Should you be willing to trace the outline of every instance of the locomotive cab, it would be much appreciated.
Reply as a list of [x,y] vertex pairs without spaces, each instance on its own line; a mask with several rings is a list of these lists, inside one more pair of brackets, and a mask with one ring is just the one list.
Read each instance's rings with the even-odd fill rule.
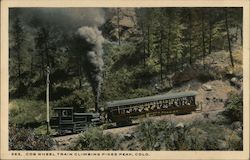
[[54,108],[53,110],[53,114],[50,120],[50,125],[52,129],[56,129],[57,128],[59,124],[68,123],[72,123],[73,121],[73,107],[57,107],[59,108]]
[[100,117],[99,113],[89,113],[79,112],[79,110],[75,111],[74,108],[75,107],[58,107],[53,109],[54,110],[54,114],[51,118],[50,120],[50,124],[51,128],[56,130],[60,133],[66,131],[76,132],[80,131],[84,131],[90,125],[92,125],[97,123],[100,121]]

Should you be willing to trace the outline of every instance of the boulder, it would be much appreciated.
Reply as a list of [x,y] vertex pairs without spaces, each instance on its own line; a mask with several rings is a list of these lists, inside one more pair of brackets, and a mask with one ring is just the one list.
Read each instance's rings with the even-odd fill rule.
[[197,71],[193,68],[190,66],[186,67],[182,72],[180,71],[176,72],[172,77],[171,79],[172,81],[172,85],[178,85],[191,80],[195,78],[196,76],[197,78]]
[[161,146],[160,142],[156,142],[154,146],[155,151],[156,150],[159,150]]
[[217,98],[215,97],[213,97],[213,102],[216,102],[217,100]]
[[234,128],[234,130],[237,129],[242,128],[242,123],[239,121],[235,121],[237,122],[233,122],[231,126],[233,130]]
[[234,77],[230,79],[230,84],[233,86],[235,86],[239,88],[241,87],[241,80],[237,79],[239,78]]
[[228,147],[227,142],[222,140],[218,140],[218,144],[220,144],[218,146],[219,150],[226,150]]
[[233,82],[237,82],[239,80],[235,77],[233,77],[233,79],[232,77],[230,81]]
[[238,79],[235,77],[234,77],[230,79],[231,84],[235,84],[234,85],[237,83]]
[[211,91],[212,90],[212,86],[207,84],[203,84],[202,87],[203,90],[207,91]]
[[206,113],[202,113],[203,117],[205,118],[209,118],[209,113],[205,112]]
[[180,122],[180,124],[179,122],[176,126],[176,128],[184,128],[184,124]]
[[125,140],[129,140],[133,139],[134,136],[132,134],[126,133],[125,135],[124,133],[124,138]]

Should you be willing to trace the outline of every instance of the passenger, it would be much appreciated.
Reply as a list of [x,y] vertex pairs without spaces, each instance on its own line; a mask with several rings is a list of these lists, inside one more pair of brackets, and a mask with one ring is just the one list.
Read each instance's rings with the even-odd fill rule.
[[177,101],[174,101],[173,105],[174,103],[174,107],[178,107],[179,105]]

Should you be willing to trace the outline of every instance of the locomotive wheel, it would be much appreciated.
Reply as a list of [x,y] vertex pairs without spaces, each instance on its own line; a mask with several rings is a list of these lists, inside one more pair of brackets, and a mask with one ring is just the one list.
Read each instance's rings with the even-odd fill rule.
[[193,112],[189,110],[185,110],[187,111],[179,111],[173,114],[177,115],[181,115],[190,114]]
[[116,122],[116,126],[118,127],[119,125],[119,127],[131,125],[132,124],[132,120],[130,119],[123,119],[125,120]]

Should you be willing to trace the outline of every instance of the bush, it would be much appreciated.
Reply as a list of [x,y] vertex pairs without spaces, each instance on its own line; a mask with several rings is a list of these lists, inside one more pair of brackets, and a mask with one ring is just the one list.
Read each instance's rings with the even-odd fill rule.
[[[36,128],[34,128],[34,133],[37,135],[47,135],[47,125],[45,124],[43,125],[42,125]],[[57,133],[55,129],[50,129],[50,135],[56,135]]]
[[152,91],[148,89],[131,89],[129,95],[131,96],[128,98],[136,98],[140,97],[151,96],[152,95]]
[[243,122],[243,96],[244,95],[235,93],[231,93],[230,92],[229,97],[226,103],[225,108],[226,108],[224,112],[224,115],[229,118],[232,122],[237,121]]
[[162,121],[158,122],[148,121],[143,122],[138,126],[137,131],[138,135],[138,139],[142,146],[142,150],[242,150],[242,138],[240,134],[239,135],[235,134],[238,133],[225,126],[220,125],[212,123],[212,121],[206,120],[200,120],[196,120],[190,124],[184,124],[182,123],[176,124],[176,122]]
[[[160,150],[163,145],[165,150],[187,150],[187,146],[185,142],[185,138],[188,130],[187,131],[188,128],[184,126],[179,128],[177,124],[174,122],[163,121],[157,122],[150,121],[146,121],[142,123],[141,124],[138,128],[139,136],[138,134],[139,139],[142,143],[143,147],[141,147],[145,150]],[[160,147],[158,144],[161,144]]]
[[53,145],[54,143],[52,139],[49,136],[45,135],[39,135],[35,134],[33,130],[31,129],[19,128],[15,126],[10,126],[9,129],[9,146],[10,150],[52,150]]
[[13,100],[10,102],[9,115],[9,121],[11,124],[24,125],[31,124],[36,125],[46,120],[46,106],[44,102],[40,101],[29,100],[21,99],[15,99],[17,100]]
[[186,149],[191,150],[204,150],[205,146],[205,143],[207,139],[207,133],[201,129],[197,128],[192,128],[187,132],[184,142],[186,145]]
[[138,127],[139,136],[138,136],[140,141],[141,141],[143,145],[143,149],[146,150],[153,150],[154,148],[155,143],[157,142],[157,138],[158,134],[157,135],[156,125],[152,122],[154,121],[145,121],[141,123]]
[[238,136],[234,131],[233,133],[231,133],[229,138],[228,139],[228,145],[230,150],[243,150],[243,143],[242,139],[243,141],[242,137]]
[[69,149],[76,150],[114,150],[115,146],[116,137],[113,136],[115,135],[109,134],[104,134],[102,129],[98,128],[89,128],[88,130],[81,134],[74,144],[73,145],[69,147]]
[[61,99],[54,102],[53,106],[56,107],[67,107],[72,106],[78,108],[83,108],[82,112],[83,111],[85,112],[89,109],[94,107],[94,98],[92,93],[80,90],[75,90],[71,95],[66,97],[62,97]]

